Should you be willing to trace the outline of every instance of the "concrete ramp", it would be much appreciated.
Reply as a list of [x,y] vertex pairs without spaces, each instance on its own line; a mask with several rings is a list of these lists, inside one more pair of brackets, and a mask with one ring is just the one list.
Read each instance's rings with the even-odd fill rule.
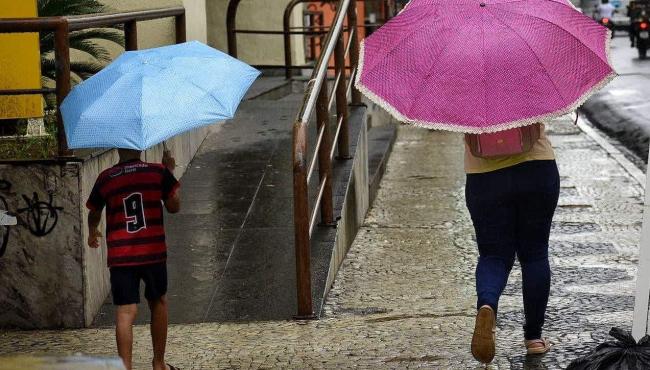
[[[169,253],[168,259],[170,322],[175,323],[244,320],[289,320],[296,311],[292,168],[292,127],[303,93],[283,80],[261,79],[253,89],[249,99],[243,102],[235,119],[221,124],[220,129],[207,137],[182,178],[182,211],[165,219]],[[327,287],[328,275],[332,279],[331,265],[337,238],[337,228],[319,227],[313,245],[312,264],[315,310],[319,312]],[[366,107],[353,108],[351,119],[351,153],[361,149],[367,168]],[[353,160],[334,162],[337,216],[341,212],[351,180]],[[96,326],[113,325],[113,309],[110,296],[95,321]],[[384,150],[373,149],[383,158],[395,131],[383,128],[383,142]],[[146,302],[142,296],[137,322],[143,323],[149,320]],[[310,144],[315,142],[315,127],[311,132]],[[312,196],[318,181],[312,180]],[[362,147],[357,147],[363,137]]]

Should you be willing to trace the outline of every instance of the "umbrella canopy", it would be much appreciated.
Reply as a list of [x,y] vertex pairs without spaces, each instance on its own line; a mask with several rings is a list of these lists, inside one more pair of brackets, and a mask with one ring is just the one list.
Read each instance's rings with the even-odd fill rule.
[[551,119],[573,111],[593,93],[616,76],[609,62],[610,31],[579,12],[566,0],[412,0],[404,10],[363,42],[356,85],[366,96],[389,111],[400,121],[430,128],[472,133],[494,132]]
[[144,150],[171,137],[194,128],[232,118],[242,98],[259,74],[257,70],[238,60],[199,42],[192,42],[145,50],[126,52],[99,73],[75,87],[61,105],[62,114],[69,147],[73,149],[80,148],[106,147]]

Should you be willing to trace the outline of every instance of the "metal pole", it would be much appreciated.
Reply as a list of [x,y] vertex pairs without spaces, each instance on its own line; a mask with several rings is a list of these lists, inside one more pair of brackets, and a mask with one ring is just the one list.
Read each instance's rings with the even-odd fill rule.
[[[310,52],[310,56],[309,59],[311,60],[315,60],[316,58],[316,37],[314,36],[307,36],[309,39]],[[316,29],[317,17],[317,15],[313,13],[308,14],[309,20],[309,25],[312,29]]]
[[306,163],[306,144],[307,138],[306,129],[306,125],[299,121],[294,123],[293,132],[293,174],[294,196],[294,227],[296,270],[296,280],[298,312],[295,319],[314,319],[311,286],[310,251],[309,214],[308,186],[307,182]]
[[292,46],[291,45],[290,22],[291,15],[293,8],[293,2],[285,8],[285,11],[283,17],[283,36],[284,46],[285,68],[285,75],[286,79],[290,79],[292,76],[292,72],[291,68],[292,64],[291,50]]
[[317,154],[319,162],[319,174],[320,184],[326,178],[325,186],[321,201],[321,222],[325,225],[333,225],[334,221],[333,216],[332,172],[332,167],[330,155],[331,149],[331,144],[330,123],[328,105],[329,105],[327,80],[325,80],[321,86],[319,93],[316,107],[317,129],[320,133],[321,127],[324,130],[322,140]]
[[183,14],[175,17],[175,31],[176,43],[178,44],[186,42],[186,16],[187,15]]
[[650,225],[650,173],[646,172],[645,200],[644,204],[643,219],[636,284],[635,302],[633,316],[632,334],[637,341],[648,333],[648,318],[650,306]]
[[[350,55],[350,62],[353,68],[358,66],[360,49],[359,44],[358,36],[358,32],[354,32],[352,35]],[[348,25],[350,30],[357,29],[357,0],[351,0],[348,9]],[[352,98],[351,103],[354,105],[361,105],[361,94],[359,90],[354,87],[352,89]]]
[[239,4],[241,0],[231,0],[228,5],[227,11],[226,24],[227,36],[228,52],[230,56],[237,57],[237,53],[236,26],[236,17]]
[[138,50],[137,21],[129,21],[124,24],[125,46],[125,50],[130,51],[134,50]]
[[73,153],[68,148],[62,116],[60,110],[61,105],[71,89],[71,84],[69,38],[69,26],[67,20],[63,19],[57,24],[54,35],[55,39],[55,60],[56,82],[57,114],[57,131],[58,153],[59,157],[72,156]]
[[335,92],[336,96],[336,106],[338,119],[341,120],[341,128],[338,138],[334,139],[338,141],[338,151],[339,159],[350,159],[351,157],[349,153],[349,127],[348,120],[349,116],[347,100],[347,85],[345,63],[345,49],[343,33],[342,31],[338,38],[335,50],[335,70],[340,79]]

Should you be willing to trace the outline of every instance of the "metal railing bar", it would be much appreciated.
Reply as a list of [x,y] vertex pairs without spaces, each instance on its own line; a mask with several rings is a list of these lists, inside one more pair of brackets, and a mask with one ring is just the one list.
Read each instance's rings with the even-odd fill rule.
[[347,87],[346,94],[347,95],[351,94],[353,85],[356,78],[356,74],[358,69],[358,67],[354,67],[350,75],[350,79],[349,79]]
[[322,35],[327,34],[328,31],[289,31],[289,32],[269,30],[237,30],[232,31],[241,34],[254,34],[265,35],[263,34],[272,35],[283,35],[287,34],[294,35]]
[[329,179],[328,176],[324,176],[322,180],[317,199],[316,200],[316,205],[314,209],[310,218],[309,231],[309,233],[310,239],[315,225],[315,221],[320,209],[322,197],[325,189],[325,185],[326,185]]
[[2,90],[1,96],[14,95],[31,95],[56,93],[56,113],[58,154],[60,158],[72,158],[73,152],[68,149],[60,108],[63,101],[71,89],[70,74],[70,32],[83,29],[124,25],[126,50],[137,49],[137,22],[166,18],[174,18],[176,38],[177,43],[186,41],[185,8],[181,6],[127,12],[58,17],[10,18],[12,19],[0,18],[0,34],[5,33],[54,32],[54,55],[56,74],[55,88]]
[[350,0],[343,0],[339,2],[340,10],[337,14],[336,20],[325,41],[326,48],[319,59],[317,66],[312,74],[311,78],[314,82],[311,91],[302,108],[299,118],[303,124],[308,118],[315,106],[317,97],[324,79],[329,61],[334,49],[337,37],[340,33],[346,16]]
[[[306,178],[307,184],[309,184],[311,179],[311,177],[315,168],[318,157],[317,155],[314,155],[311,162]],[[319,131],[319,133],[315,147],[315,149],[314,153],[318,153],[319,150],[321,145],[324,134],[325,128],[325,126],[322,126]]]
[[[340,70],[337,74],[332,90],[332,92],[335,92],[341,80],[342,74]],[[336,98],[336,94],[334,93],[332,93],[328,103],[328,110],[331,110],[333,104]]]
[[21,33],[28,32],[51,31],[55,30],[58,26],[66,21],[66,19],[62,17],[43,17],[41,18],[0,18],[0,33]]
[[348,43],[347,43],[344,55],[346,57],[349,55],[350,49],[352,45],[353,37],[355,34],[356,30],[352,30],[349,35],[348,38]]
[[[252,66],[256,68],[278,69],[287,69],[285,68],[294,69],[304,70],[309,69],[314,69],[313,65],[294,66],[294,65],[290,66],[280,65],[272,65],[256,64]],[[335,66],[328,66],[327,69],[330,70],[335,70]],[[353,68],[349,66],[346,66],[347,71]]]
[[42,88],[38,89],[26,89],[4,90],[0,90],[0,96],[24,95],[49,94],[56,93],[56,89],[52,88]]
[[330,154],[330,159],[331,161],[334,157],[335,150],[338,144],[339,140],[339,135],[341,130],[344,117],[342,116],[341,116],[338,121],[333,143],[332,148]]
[[[359,64],[360,50],[360,46],[359,39],[357,34],[353,34],[351,38],[352,40],[352,46],[350,54],[350,64],[355,67]],[[358,24],[358,20],[356,8],[357,0],[351,0],[350,4],[353,10],[347,14],[348,18],[348,22],[353,25]],[[361,104],[361,92],[358,90],[353,88],[351,92],[352,96],[350,100],[352,105],[357,105]]]
[[174,7],[172,8],[162,8],[136,11],[113,13],[105,13],[93,15],[83,15],[59,17],[15,18],[0,18],[0,33],[17,33],[47,31],[53,31],[60,24],[64,22],[68,23],[70,31],[88,28],[112,26],[118,24],[122,24],[131,21],[143,21],[180,16],[185,14],[185,7]]
[[115,13],[108,13],[88,16],[88,15],[71,16],[65,17],[69,24],[70,30],[77,30],[87,28],[112,26],[112,25],[125,23],[131,21],[144,21],[179,16],[185,14],[185,7],[174,7],[172,8],[163,8]]

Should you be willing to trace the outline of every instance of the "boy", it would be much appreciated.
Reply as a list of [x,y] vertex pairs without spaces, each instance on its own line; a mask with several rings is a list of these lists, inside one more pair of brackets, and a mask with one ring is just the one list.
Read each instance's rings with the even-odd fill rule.
[[141,278],[145,284],[145,295],[151,311],[151,331],[154,355],[152,363],[154,370],[174,370],[174,367],[167,365],[164,360],[168,321],[166,292],[167,288],[166,250],[162,203],[170,214],[179,212],[180,204],[178,192],[179,184],[171,172],[175,166],[175,160],[166,150],[163,156],[162,164],[147,163],[140,160],[141,152],[135,150],[119,149],[119,163],[101,173],[96,181],[86,205],[90,211],[88,216],[89,236],[88,243],[91,248],[99,248],[102,235],[98,229],[104,207],[106,207],[106,225],[108,257],[113,302],[116,306],[116,337],[118,352],[128,370],[132,368],[132,347],[133,339],[132,326],[137,313],[137,305],[140,301],[139,287]]

